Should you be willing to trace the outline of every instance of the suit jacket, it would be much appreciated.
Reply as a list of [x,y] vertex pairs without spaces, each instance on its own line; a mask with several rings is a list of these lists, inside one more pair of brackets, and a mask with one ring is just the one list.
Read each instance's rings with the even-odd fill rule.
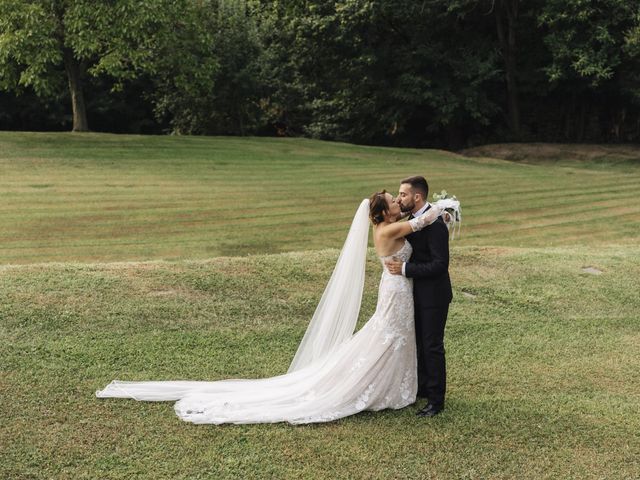
[[414,279],[414,301],[417,307],[440,307],[448,305],[452,300],[452,289],[448,271],[449,259],[449,232],[442,218],[438,218],[434,223],[419,231],[410,234],[406,237],[412,246],[413,252],[405,267],[406,277]]

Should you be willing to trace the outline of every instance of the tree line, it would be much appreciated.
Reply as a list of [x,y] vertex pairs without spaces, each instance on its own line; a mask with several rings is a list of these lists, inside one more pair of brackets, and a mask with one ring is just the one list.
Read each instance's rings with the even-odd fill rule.
[[488,142],[527,141],[629,142],[640,140],[640,2],[623,0],[103,0],[0,0],[0,129],[99,131],[150,133],[307,136],[324,139],[384,145],[460,147]]

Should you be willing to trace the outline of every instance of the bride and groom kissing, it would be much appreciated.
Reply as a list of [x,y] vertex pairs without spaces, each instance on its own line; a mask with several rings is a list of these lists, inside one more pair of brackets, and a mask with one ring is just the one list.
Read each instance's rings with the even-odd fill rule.
[[[289,422],[293,425],[331,421],[367,410],[399,409],[415,403],[417,397],[427,398],[426,406],[416,413],[421,417],[433,417],[444,409],[446,378],[444,332],[452,291],[448,272],[449,254],[449,225],[458,217],[459,202],[450,199],[428,204],[428,184],[424,177],[416,176],[402,180],[397,198],[383,190],[362,201],[356,213],[334,270],[287,373],[270,378],[209,381],[172,380],[168,381],[114,381],[95,395],[100,398],[129,398],[145,401],[176,401],[174,410],[182,420],[200,424]],[[362,298],[370,223],[373,227],[374,247],[383,267],[375,312],[361,329],[354,333]],[[453,217],[445,209],[455,211]]]

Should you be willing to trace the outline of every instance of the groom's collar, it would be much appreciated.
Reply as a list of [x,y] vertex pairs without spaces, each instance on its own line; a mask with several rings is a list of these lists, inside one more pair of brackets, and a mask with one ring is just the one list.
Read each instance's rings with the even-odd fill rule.
[[428,202],[426,202],[424,206],[420,209],[414,213],[412,214],[414,218],[418,217],[425,213],[431,206],[432,205]]

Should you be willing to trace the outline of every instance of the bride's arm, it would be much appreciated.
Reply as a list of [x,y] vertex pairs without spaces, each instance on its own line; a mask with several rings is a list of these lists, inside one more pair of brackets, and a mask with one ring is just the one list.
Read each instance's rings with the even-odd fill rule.
[[434,205],[429,210],[419,217],[405,222],[397,222],[384,226],[381,232],[382,235],[390,239],[396,239],[404,237],[413,232],[421,230],[436,221],[443,211],[439,206]]

